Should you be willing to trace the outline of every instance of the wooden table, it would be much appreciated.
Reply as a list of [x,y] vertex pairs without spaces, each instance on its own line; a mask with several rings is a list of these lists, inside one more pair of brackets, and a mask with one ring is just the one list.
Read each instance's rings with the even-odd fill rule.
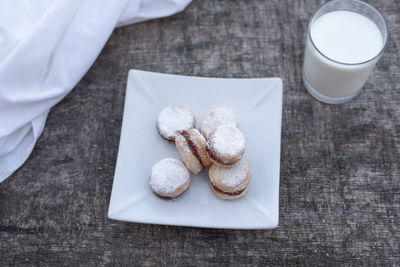
[[[152,21],[117,29],[92,67],[72,92],[51,111],[45,130],[31,156],[22,168],[0,185],[0,265],[82,266],[123,265],[166,266],[247,265],[295,265],[400,266],[400,257],[400,4],[399,0],[369,1],[384,15],[389,27],[390,39],[383,56],[361,94],[348,104],[328,105],[317,101],[306,92],[301,82],[301,74],[306,28],[310,16],[323,1],[195,0],[184,12],[173,17]],[[188,228],[124,223],[106,219],[118,148],[127,74],[130,68],[176,74],[217,77],[281,77],[284,82],[281,157],[280,216],[278,229],[273,230],[244,231]]]

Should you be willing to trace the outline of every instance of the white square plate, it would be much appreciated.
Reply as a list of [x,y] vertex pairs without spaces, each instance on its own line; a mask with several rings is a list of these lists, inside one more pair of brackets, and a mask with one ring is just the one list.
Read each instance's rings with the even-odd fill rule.
[[[282,82],[281,78],[241,79],[204,78],[155,73],[136,70],[129,71],[119,150],[108,215],[112,219],[131,222],[200,227],[243,229],[257,229],[274,228],[278,226],[279,198],[280,150],[282,99]],[[179,199],[168,201],[159,198],[149,189],[148,180],[152,165],[162,158],[169,157],[181,158],[173,143],[169,143],[162,138],[156,129],[156,119],[162,108],[172,104],[181,104],[191,109],[196,116],[196,128],[200,127],[201,120],[207,111],[216,106],[228,106],[235,110],[239,120],[240,128],[246,137],[246,151],[244,157],[248,160],[252,176],[249,189],[245,197],[232,201],[219,200],[212,192],[208,183],[208,167],[197,175],[191,174],[191,183],[189,189]]]

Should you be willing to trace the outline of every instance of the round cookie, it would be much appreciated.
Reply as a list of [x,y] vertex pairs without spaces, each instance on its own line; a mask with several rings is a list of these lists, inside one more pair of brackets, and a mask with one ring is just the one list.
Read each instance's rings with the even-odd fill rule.
[[195,129],[191,129],[187,131],[182,131],[182,133],[176,137],[175,142],[177,148],[185,164],[189,170],[196,174],[200,172],[202,168],[210,165],[211,163],[207,155],[206,144],[205,139],[199,131]]
[[242,132],[235,126],[231,124],[218,126],[211,134],[207,143],[207,149],[208,155],[211,161],[215,164],[222,167],[227,167],[231,166],[237,162],[241,159],[244,153],[245,149],[245,138]]
[[167,140],[171,141],[175,141],[176,136],[180,134],[184,130],[188,130],[194,127],[195,123],[195,119],[193,113],[187,107],[180,105],[172,105],[164,108],[159,114],[157,121],[157,129],[161,136]]
[[149,180],[149,185],[152,191],[157,195],[161,197],[170,198],[175,198],[179,196],[186,191],[190,183],[190,175],[189,171],[183,163],[179,160],[172,158],[166,158],[159,161],[153,166],[151,170],[151,174]]
[[240,127],[239,126],[235,112],[230,108],[226,107],[216,107],[206,113],[205,117],[203,119],[201,126],[201,132],[207,140],[208,139],[210,134],[214,131],[217,126],[224,124],[234,124],[236,127]]
[[220,167],[216,165],[212,165],[209,170],[210,186],[214,194],[218,197],[222,199],[233,200],[242,197],[247,192],[248,188],[251,178],[251,176],[248,164],[245,159],[241,159],[241,160],[229,168]]

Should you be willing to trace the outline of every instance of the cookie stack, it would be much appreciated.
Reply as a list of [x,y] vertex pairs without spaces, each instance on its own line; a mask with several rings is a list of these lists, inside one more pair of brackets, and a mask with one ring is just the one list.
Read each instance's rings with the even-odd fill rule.
[[225,107],[217,107],[207,112],[202,122],[200,130],[195,129],[195,118],[192,112],[186,107],[179,105],[173,105],[164,108],[158,116],[157,125],[158,132],[166,140],[175,142],[177,149],[182,157],[182,161],[170,158],[164,159],[155,164],[152,169],[149,181],[150,188],[160,197],[169,198],[176,198],[185,192],[190,182],[189,170],[195,174],[201,172],[203,168],[211,165],[209,172],[209,183],[214,194],[221,199],[230,200],[239,198],[247,192],[250,181],[250,170],[247,162],[243,157],[245,149],[245,138],[239,127],[236,115],[232,109]]

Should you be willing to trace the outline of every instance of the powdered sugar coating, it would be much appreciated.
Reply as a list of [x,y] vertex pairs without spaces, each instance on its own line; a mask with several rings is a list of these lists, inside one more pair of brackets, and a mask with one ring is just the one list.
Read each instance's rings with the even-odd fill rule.
[[220,157],[240,157],[244,153],[245,147],[245,138],[242,132],[235,126],[230,124],[222,125],[217,127],[211,135],[209,141],[209,147]]
[[194,127],[195,123],[195,119],[193,113],[187,107],[180,105],[172,105],[164,108],[160,113],[158,117],[157,124],[158,129],[161,135],[165,138],[169,140],[175,140],[175,137],[180,134],[184,130],[188,130]]
[[[178,135],[175,140],[176,147],[183,161],[187,168],[195,174],[199,173],[202,169],[202,165],[201,163],[190,147],[186,137],[182,134],[183,135]],[[190,134],[187,131],[186,134]]]
[[149,184],[151,189],[156,193],[163,196],[170,196],[181,187],[184,186],[181,191],[185,191],[189,184],[190,179],[190,175],[189,171],[183,163],[179,160],[172,158],[166,158],[161,160],[154,165],[151,170],[151,175],[149,179]]
[[204,135],[206,139],[208,139],[210,134],[214,131],[217,126],[224,124],[233,124],[239,127],[237,119],[235,112],[231,109],[227,107],[217,107],[207,112],[202,122],[201,129],[202,134]]
[[202,170],[203,166],[209,166],[211,163],[208,157],[206,149],[206,142],[204,136],[196,129],[191,129],[188,131],[184,131],[176,137],[175,141],[176,147],[181,156],[182,160],[189,169],[191,171],[195,174],[199,173]]
[[245,180],[249,173],[249,167],[247,162],[245,159],[241,159],[241,160],[229,168],[219,167],[215,165],[212,166],[213,170],[210,169],[213,175],[212,177],[212,181],[215,186],[219,185],[220,186],[227,187],[231,188],[235,190],[241,190],[245,188],[248,184],[250,180]]

